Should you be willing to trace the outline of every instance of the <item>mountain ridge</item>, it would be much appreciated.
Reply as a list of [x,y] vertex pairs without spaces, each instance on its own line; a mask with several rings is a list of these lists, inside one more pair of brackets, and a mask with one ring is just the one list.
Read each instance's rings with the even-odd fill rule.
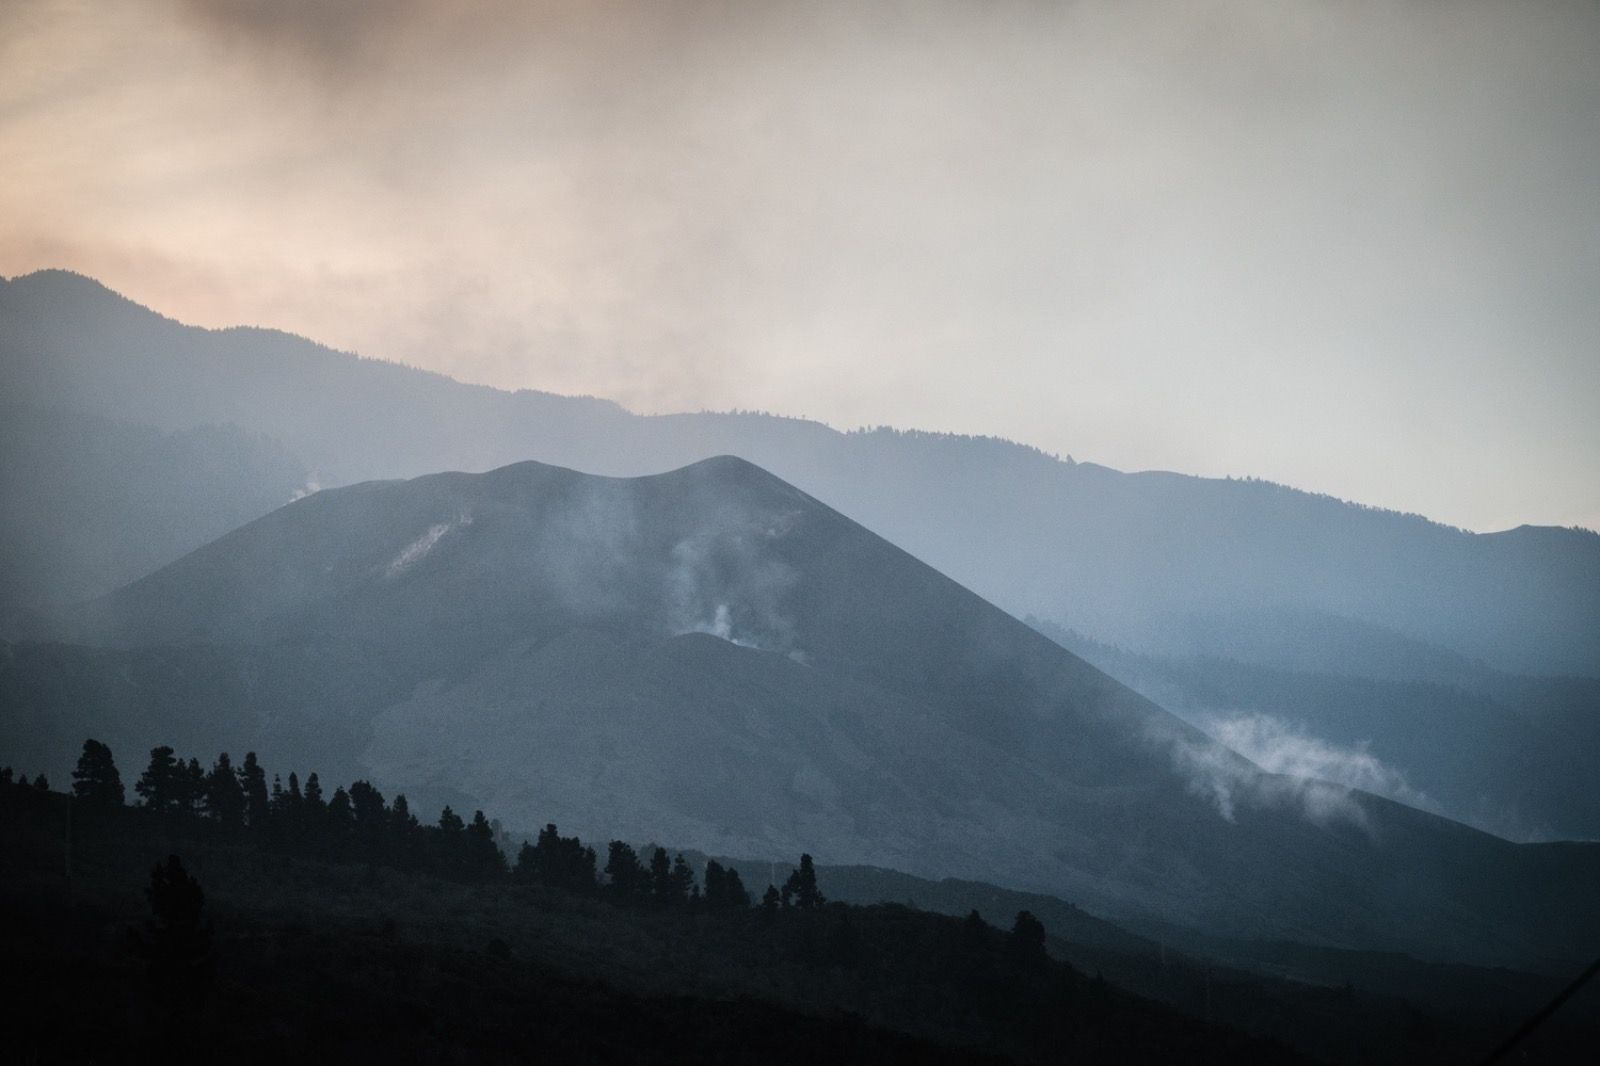
[[1086,462],[1068,464],[1026,445],[918,432],[840,432],[812,421],[742,413],[635,415],[608,401],[462,384],[431,372],[333,351],[283,333],[207,331],[162,318],[88,279],[35,273],[0,285],[0,387],[34,406],[78,408],[175,430],[202,423],[231,423],[280,441],[324,486],[458,469],[483,471],[528,457],[601,474],[648,474],[718,453],[736,453],[816,494],[1017,614],[1045,616],[1108,641],[1157,653],[1183,651],[1190,614],[1210,614],[1209,628],[1239,651],[1252,638],[1232,623],[1260,607],[1292,607],[1383,626],[1517,673],[1600,675],[1600,536],[1556,527],[1476,533],[1267,483],[1152,472],[1124,473]]
[[843,429],[814,418],[766,411],[703,409],[640,414],[616,401],[592,394],[565,394],[527,386],[509,388],[462,380],[442,371],[326,345],[306,335],[279,327],[243,324],[213,327],[190,324],[140,303],[91,276],[65,268],[42,268],[0,280],[0,284],[57,284],[66,280],[97,299],[110,299],[136,313],[151,315],[167,324],[214,335],[252,335],[293,342],[330,357],[401,370],[470,390],[482,390],[497,394],[598,404],[633,418],[670,420],[717,419],[755,419],[802,425],[845,437],[885,432],[909,438],[985,446],[1032,455],[1048,463],[1072,466],[1127,477],[1257,485],[1382,516],[1415,521],[1436,529],[1477,537],[1582,533],[1600,540],[1600,531],[1577,525],[1523,523],[1499,529],[1472,530],[1414,511],[1368,503],[1331,493],[1248,475],[1201,475],[1163,466],[1128,470],[1089,460],[1078,460],[1021,440],[990,434],[972,434],[877,424]]

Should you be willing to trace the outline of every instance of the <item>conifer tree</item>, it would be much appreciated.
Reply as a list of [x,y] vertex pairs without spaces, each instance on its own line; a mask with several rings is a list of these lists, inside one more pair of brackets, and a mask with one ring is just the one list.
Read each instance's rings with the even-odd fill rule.
[[308,815],[313,819],[320,820],[326,809],[326,803],[324,799],[318,775],[314,771],[308,775],[304,786],[303,803]]
[[287,787],[273,797],[272,824],[274,837],[284,845],[291,846],[300,840],[303,829],[303,799],[297,774],[292,771],[288,774]]
[[567,886],[572,891],[588,894],[595,892],[598,886],[597,869],[597,856],[593,846],[583,846],[577,836],[570,838],[576,846],[576,854],[573,860],[571,879]]
[[724,877],[724,890],[725,906],[730,909],[746,910],[752,902],[746,889],[737,870],[730,867],[726,869]]
[[341,786],[337,786],[327,805],[324,820],[324,827],[329,841],[343,843],[350,834],[353,826],[353,806],[349,793]]
[[258,763],[256,755],[253,751],[247,753],[238,773],[240,787],[243,795],[245,820],[253,830],[264,828],[268,817],[270,798],[264,771]]
[[397,858],[408,865],[417,865],[420,849],[417,845],[423,831],[418,820],[410,811],[408,802],[404,794],[397,794],[390,808],[388,819],[388,854]]
[[73,793],[77,801],[89,809],[100,811],[112,810],[122,807],[125,797],[124,787],[109,747],[94,739],[85,739],[83,750],[73,774]]
[[793,905],[799,909],[808,910],[821,906],[825,902],[825,898],[818,889],[812,857],[808,854],[802,854],[799,867],[792,873],[783,886],[781,895],[784,906]]
[[538,835],[535,842],[527,849],[527,863],[523,874],[529,879],[548,886],[553,886],[557,879],[556,859],[560,838],[554,823],[547,825]]
[[353,831],[358,857],[369,862],[377,862],[384,854],[389,825],[388,813],[382,794],[370,782],[359,780],[351,784],[348,795],[351,808]]
[[640,863],[633,848],[624,842],[615,839],[608,845],[608,860],[605,870],[608,880],[608,890],[619,902],[630,903],[640,901],[648,896],[650,888],[648,875]]
[[245,814],[245,795],[227,753],[222,752],[210,772],[205,778],[204,793],[205,805],[208,813],[226,828],[237,829],[243,827]]
[[708,912],[732,909],[747,909],[750,905],[750,898],[736,869],[723,867],[717,860],[709,860],[704,871],[704,903]]
[[370,782],[359,780],[352,783],[349,790],[349,798],[355,823],[359,829],[365,832],[375,834],[384,822],[386,813],[383,795]]
[[537,848],[531,842],[524,840],[521,845],[512,869],[512,875],[516,880],[533,883],[539,880]]
[[693,872],[680,852],[675,856],[669,876],[669,905],[682,906],[690,902],[692,896],[698,895]]
[[206,800],[206,775],[197,758],[191,757],[180,776],[182,781],[180,801],[180,809],[187,814],[198,814],[204,809]]
[[649,884],[652,901],[658,907],[666,907],[671,903],[673,888],[671,880],[671,867],[668,854],[664,848],[657,846],[652,853],[649,869]]
[[437,833],[435,837],[436,863],[439,872],[444,876],[459,877],[464,867],[465,837],[465,823],[447,804],[441,811],[437,824]]
[[134,786],[135,790],[149,810],[163,814],[176,812],[180,809],[185,795],[183,765],[175,760],[173,748],[167,746],[159,746],[151,750],[149,764]]
[[708,911],[722,910],[726,906],[725,873],[724,867],[715,860],[708,860],[703,874],[704,888],[704,903]]
[[519,876],[549,886],[582,893],[592,892],[595,886],[595,854],[592,848],[585,848],[578,837],[562,838],[555,824],[549,824],[539,833],[536,843],[526,847],[526,865],[522,863],[523,856],[519,854]]
[[473,879],[489,879],[505,873],[505,862],[496,843],[494,830],[481,810],[476,810],[471,824],[465,830],[467,849],[467,872]]

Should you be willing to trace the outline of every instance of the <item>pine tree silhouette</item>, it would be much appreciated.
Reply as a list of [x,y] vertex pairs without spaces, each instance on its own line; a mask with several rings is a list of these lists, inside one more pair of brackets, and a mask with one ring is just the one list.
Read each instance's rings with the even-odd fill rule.
[[460,877],[465,867],[465,823],[447,804],[441,811],[437,824],[436,848],[437,856],[436,862],[440,873],[450,877]]
[[354,832],[354,821],[353,806],[349,793],[341,786],[336,786],[324,813],[320,834],[321,849],[325,855],[346,855]]
[[821,906],[826,900],[818,889],[812,857],[808,854],[802,854],[799,866],[786,881],[782,890],[782,901],[785,906],[792,905],[799,909],[808,910]]
[[182,765],[174,759],[174,750],[168,746],[159,746],[151,750],[149,764],[135,785],[135,791],[141,798],[148,809],[161,814],[174,813],[182,808],[185,792],[183,779],[184,773]]
[[652,853],[649,869],[649,884],[652,901],[658,907],[665,908],[672,903],[673,889],[671,878],[671,866],[668,854],[664,848],[657,846]]
[[750,895],[743,884],[737,869],[728,868],[725,872],[724,893],[727,908],[742,910],[749,908],[751,901]]
[[326,808],[326,803],[317,772],[312,771],[308,776],[304,786],[303,801],[309,816],[315,819],[320,819]]
[[648,875],[640,863],[633,848],[622,841],[614,840],[608,844],[608,860],[605,870],[608,880],[608,892],[614,899],[625,904],[643,901],[649,896],[650,884]]
[[422,828],[418,820],[410,811],[408,802],[404,794],[397,794],[388,814],[385,854],[391,858],[413,866],[417,864],[419,856],[425,854],[425,849],[419,846],[422,835]]
[[183,814],[199,814],[206,805],[206,775],[197,759],[192,757],[177,776],[180,782],[179,801],[179,809]]
[[531,842],[524,840],[512,867],[512,875],[516,880],[536,883],[539,879],[539,865],[537,849]]
[[726,885],[727,879],[725,868],[715,860],[708,860],[703,874],[704,886],[704,906],[709,911],[717,911],[728,907]]
[[562,838],[555,824],[548,824],[539,834],[536,843],[524,843],[517,862],[516,875],[519,879],[532,881],[551,887],[582,893],[592,892],[595,887],[595,854],[593,848],[585,848],[578,837]]
[[694,873],[680,852],[674,858],[669,876],[669,903],[674,906],[687,905],[696,892]]
[[482,811],[476,810],[471,824],[466,829],[466,872],[470,878],[487,880],[505,873],[505,861],[495,841],[495,832]]
[[389,819],[382,794],[367,781],[359,780],[351,784],[348,795],[351,812],[352,834],[356,857],[370,863],[378,862],[385,854],[389,824]]
[[228,753],[222,752],[210,772],[206,775],[204,785],[204,799],[207,812],[227,829],[242,828],[245,820],[246,798],[238,777],[233,768]]
[[124,787],[109,747],[94,739],[86,739],[73,776],[73,793],[76,800],[88,810],[103,811],[119,809],[123,804],[125,799]]
[[265,828],[270,808],[270,798],[265,773],[258,763],[256,755],[253,751],[247,753],[238,772],[240,788],[243,795],[245,820],[252,829]]

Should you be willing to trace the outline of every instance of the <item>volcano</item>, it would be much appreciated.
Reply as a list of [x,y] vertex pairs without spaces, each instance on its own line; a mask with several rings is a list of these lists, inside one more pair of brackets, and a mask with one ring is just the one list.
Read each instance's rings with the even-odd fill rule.
[[1178,924],[1220,934],[1404,950],[1429,958],[1498,963],[1562,960],[1600,936],[1600,848],[1578,844],[1517,845],[1400,804],[1324,782],[1270,775],[941,574],[805,493],[744,460],[723,456],[655,477],[603,478],[530,461],[481,474],[447,473],[317,492],[242,527],[141,580],[54,620],[47,639],[9,646],[0,679],[7,743],[89,730],[131,753],[161,742],[254,744],[266,763],[368,776],[386,789],[474,804],[521,829],[553,821],[588,838],[655,839],[716,854],[874,864],[925,876],[961,876],[1056,894],[1118,921]]

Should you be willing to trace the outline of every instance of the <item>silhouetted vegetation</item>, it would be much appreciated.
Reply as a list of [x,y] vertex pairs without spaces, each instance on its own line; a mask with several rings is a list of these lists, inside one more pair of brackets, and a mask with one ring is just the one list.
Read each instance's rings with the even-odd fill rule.
[[820,906],[827,901],[818,889],[812,857],[808,854],[802,854],[799,866],[786,881],[781,891],[782,906],[794,906],[802,910],[810,910]]
[[123,805],[126,794],[110,748],[98,741],[91,739],[84,741],[83,751],[73,775],[73,795],[86,809],[97,810],[115,809]]
[[550,823],[539,834],[536,843],[524,842],[513,869],[514,876],[519,880],[529,881],[551,888],[587,895],[597,892],[596,853],[592,847],[585,847],[577,836],[561,837],[555,825]]
[[[708,861],[703,887],[683,854],[654,846],[646,865],[630,843],[609,841],[605,869],[597,873],[597,850],[549,823],[533,841],[523,841],[513,863],[499,850],[500,826],[477,809],[469,822],[446,804],[434,825],[420,823],[403,794],[391,801],[364,779],[336,788],[327,801],[317,772],[308,773],[303,789],[297,772],[289,772],[286,786],[276,774],[270,786],[255,753],[248,751],[237,768],[227,752],[220,753],[207,773],[194,757],[185,762],[168,746],[157,746],[133,789],[140,801],[134,809],[165,824],[201,823],[227,838],[302,857],[363,862],[470,883],[501,881],[527,883],[584,896],[602,896],[617,905],[658,910],[749,910],[752,899],[737,870]],[[123,807],[125,795],[113,756],[106,744],[87,739],[74,776],[74,795],[85,808],[103,812]],[[811,855],[805,853],[782,887],[767,885],[764,908],[809,911],[825,906]],[[0,784],[10,785],[15,773],[8,767],[0,771]],[[42,774],[33,787],[48,788]]]
[[[754,907],[737,869],[705,859],[702,882],[683,854],[610,841],[604,870],[597,871],[597,849],[548,825],[507,865],[497,844],[506,837],[481,810],[468,821],[447,806],[433,825],[420,822],[403,796],[387,800],[369,781],[336,787],[326,800],[318,775],[272,777],[248,754],[237,764],[219,755],[209,772],[158,747],[135,789],[140,805],[114,803],[116,764],[102,744],[86,743],[71,801],[8,769],[0,770],[0,856],[29,879],[0,881],[14,936],[6,988],[28,1017],[17,1046],[80,1058],[150,1057],[160,1047],[198,1048],[259,1039],[234,1057],[286,1058],[343,1047],[346,1057],[498,1059],[531,1055],[598,1061],[812,1061],[821,1057],[957,1062],[985,1054],[1032,1061],[1289,1061],[1289,1049],[1191,1018],[1052,958],[1045,925],[1028,909],[997,930],[975,910],[958,919],[895,904],[849,905],[826,899],[810,854]],[[1438,1020],[1412,1010],[1403,1017],[1404,1061],[1445,1061],[1465,1046]],[[1346,989],[1316,1009],[1345,1020],[1380,1009]],[[59,829],[66,807],[88,813],[64,863]],[[131,883],[146,879],[145,916],[122,910]],[[70,908],[48,877],[64,872],[76,888]],[[208,896],[214,878],[228,902],[217,919]],[[120,920],[129,932],[120,941],[100,931]]]

